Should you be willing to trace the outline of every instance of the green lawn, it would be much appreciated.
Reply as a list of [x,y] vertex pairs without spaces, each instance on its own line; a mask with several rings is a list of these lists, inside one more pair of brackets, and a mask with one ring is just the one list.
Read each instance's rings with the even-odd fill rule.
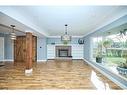
[[121,62],[125,62],[125,58],[117,57],[106,57],[105,60],[107,65],[113,66],[114,65],[115,66],[119,64]]

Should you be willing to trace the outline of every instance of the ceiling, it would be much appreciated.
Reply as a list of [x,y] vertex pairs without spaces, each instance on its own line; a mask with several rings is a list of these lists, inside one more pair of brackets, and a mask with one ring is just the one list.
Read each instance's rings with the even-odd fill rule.
[[109,35],[110,32],[110,36],[112,33],[114,35],[115,34],[119,34],[121,30],[122,31],[125,29],[127,29],[127,23],[126,23],[124,24],[123,24],[117,27],[115,27],[107,31],[105,31],[104,35]]
[[[0,7],[0,10],[4,13],[20,22],[24,24],[24,26],[19,26],[21,27],[25,30],[23,31],[30,29],[33,31],[35,31],[42,34],[46,36],[60,36],[64,34],[65,30],[64,24],[68,24],[68,34],[74,36],[83,36],[95,31],[96,30],[103,27],[104,26],[127,14],[127,7],[125,6],[3,6],[5,7]],[[9,15],[12,13],[14,15]],[[30,22],[28,25],[27,22]],[[19,14],[18,15],[18,16],[15,15]],[[25,19],[22,18],[24,17]],[[26,23],[26,27],[25,25]],[[4,20],[3,21],[4,23]]]
[[33,34],[37,36],[38,35],[40,34],[36,33],[38,32],[32,29],[33,28],[28,27],[25,25],[10,17],[6,15],[1,12],[0,13],[0,33],[9,34],[13,31],[12,30],[10,26],[11,25],[15,25],[16,27],[15,26],[15,31],[16,35],[21,36],[19,35],[24,35],[27,29],[27,31],[31,30],[29,31],[35,31]]
[[4,14],[0,12],[0,33],[7,34],[9,34],[13,31],[12,30],[10,26],[11,24],[16,25],[15,29],[23,30],[21,31],[15,31],[16,35],[24,35],[25,34],[24,29],[24,28],[28,28],[22,24],[23,23],[18,22],[15,20]]

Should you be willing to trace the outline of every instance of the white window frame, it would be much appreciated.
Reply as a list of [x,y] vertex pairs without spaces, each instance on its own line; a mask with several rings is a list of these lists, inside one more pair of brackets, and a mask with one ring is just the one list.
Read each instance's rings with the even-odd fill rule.
[[3,42],[3,52],[1,50],[0,52],[2,52],[3,54],[2,53],[3,57],[3,60],[0,60],[0,61],[4,61],[4,42],[4,37],[0,37],[0,41],[1,39]]

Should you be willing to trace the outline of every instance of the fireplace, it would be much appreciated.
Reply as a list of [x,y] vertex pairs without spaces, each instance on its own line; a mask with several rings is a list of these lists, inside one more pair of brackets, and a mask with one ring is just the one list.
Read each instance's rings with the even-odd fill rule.
[[68,49],[59,49],[58,54],[59,57],[68,57]]
[[57,58],[66,57],[71,57],[71,46],[56,46],[56,56]]

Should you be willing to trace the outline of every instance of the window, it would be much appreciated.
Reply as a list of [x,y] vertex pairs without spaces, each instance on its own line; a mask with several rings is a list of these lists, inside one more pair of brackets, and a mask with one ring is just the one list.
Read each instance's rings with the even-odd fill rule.
[[102,52],[102,43],[101,45],[102,41],[102,37],[92,37],[92,44],[91,42],[92,48],[92,57],[91,57],[94,62],[96,60],[96,56],[98,56],[99,52],[101,56]]
[[[121,35],[118,33],[114,34],[109,34],[105,36],[92,37],[91,40],[92,40],[91,43],[92,47],[91,54],[91,60],[108,68],[112,71],[118,74],[119,74],[119,73],[116,68],[122,63],[126,63],[127,59],[127,36],[123,35]],[[97,61],[98,56],[100,58],[99,60],[101,61]],[[121,75],[123,76],[127,78],[127,75]]]

